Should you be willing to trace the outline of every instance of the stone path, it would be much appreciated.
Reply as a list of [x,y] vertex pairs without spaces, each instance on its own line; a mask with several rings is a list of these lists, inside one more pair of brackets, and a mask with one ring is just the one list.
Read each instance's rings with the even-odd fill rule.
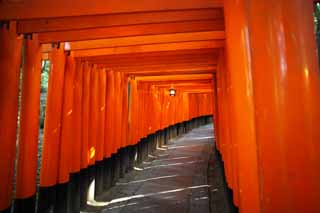
[[[132,212],[173,212],[177,213],[184,212],[213,212],[211,207],[210,196],[214,193],[221,189],[215,188],[208,183],[209,162],[212,157],[214,146],[213,129],[212,125],[207,125],[193,130],[187,134],[177,139],[170,141],[168,145],[160,148],[144,162],[126,175],[125,178],[120,179],[117,184],[104,194],[98,198],[94,199],[92,195],[89,199],[90,207],[85,212],[121,213]],[[91,193],[94,194],[92,186]],[[222,209],[223,212],[229,212]]]

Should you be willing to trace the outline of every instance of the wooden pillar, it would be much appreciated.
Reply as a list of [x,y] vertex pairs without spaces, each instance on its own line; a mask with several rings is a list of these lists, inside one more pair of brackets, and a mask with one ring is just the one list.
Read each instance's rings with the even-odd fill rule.
[[[252,1],[247,9],[249,24],[252,61],[252,73],[254,89],[255,107],[256,138],[258,145],[260,163],[262,212],[320,212],[320,206],[318,202],[320,195],[320,172],[319,168],[320,162],[320,133],[319,129],[320,117],[320,83],[319,62],[316,54],[317,50],[315,38],[312,1],[298,0],[292,1],[286,0]],[[264,18],[260,17],[262,13],[267,14]]]
[[113,133],[112,129],[113,123],[112,105],[113,87],[113,73],[112,71],[108,71],[106,74],[106,98],[105,102],[106,106],[105,117],[105,139],[104,144],[105,157],[107,158],[111,157],[111,155],[113,152],[112,143],[113,139]]
[[[320,196],[320,174],[319,170],[320,158],[320,133],[317,124],[320,120],[320,110],[319,106],[320,94],[320,80],[313,21],[313,2],[301,0],[291,1],[285,0],[275,1],[241,0],[243,1],[226,0],[225,5],[228,60],[230,72],[235,120],[233,128],[238,141],[239,184],[240,196],[240,212],[316,212],[320,211],[317,200]],[[261,14],[265,14],[262,18]]]
[[89,135],[89,165],[93,165],[94,164],[96,160],[97,147],[97,143],[98,123],[98,116],[99,106],[98,101],[99,81],[99,72],[95,64],[93,67],[91,71],[90,86],[90,104]]
[[98,130],[97,145],[98,143],[97,150],[97,159],[98,161],[102,161],[104,159],[105,149],[105,118],[106,98],[106,73],[105,69],[101,69],[103,70],[99,70],[99,94],[98,98],[99,104],[98,126]]
[[38,200],[38,211],[44,212],[51,208],[51,206],[56,204],[56,192],[59,176],[60,141],[61,137],[61,124],[62,114],[63,92],[64,81],[65,61],[64,44],[59,45],[54,47],[52,51],[50,59],[51,61],[51,66],[49,78],[45,118],[42,153],[42,159],[40,175],[40,190]]
[[58,175],[60,148],[61,117],[62,115],[63,89],[64,80],[65,60],[65,54],[62,44],[59,48],[55,47],[51,54],[51,66],[49,78],[47,100],[47,104],[46,109],[44,130],[43,145],[42,163],[41,174],[41,186],[44,187],[52,186],[56,184],[58,179]]
[[20,121],[19,146],[19,151],[16,184],[16,191],[15,212],[30,211],[30,212],[35,211],[37,161],[38,159],[38,142],[39,124],[40,92],[41,70],[41,48],[36,35],[32,35],[32,39],[26,39],[24,49],[24,57],[22,71],[23,81],[22,85]]
[[84,65],[83,73],[82,102],[82,145],[81,168],[83,169],[87,167],[89,163],[89,136],[90,106],[90,72],[91,68],[88,64],[87,61]]
[[261,212],[260,184],[258,156],[257,151],[258,147],[255,135],[256,133],[253,89],[252,68],[250,62],[250,49],[248,23],[246,11],[246,0],[225,0],[225,15],[226,33],[227,37],[226,42],[228,66],[230,73],[231,101],[233,106],[232,119],[232,138],[237,145],[238,159],[238,170],[239,192],[240,199],[239,202],[239,207],[241,211],[250,212]]
[[121,73],[119,72],[115,72],[114,85],[115,103],[114,101],[115,115],[116,116],[114,121],[115,133],[115,138],[114,136],[115,144],[115,152],[117,152],[117,150],[121,148],[121,135],[122,113],[122,84]]
[[0,102],[1,109],[0,112],[0,181],[0,211],[5,210],[9,210],[11,204],[12,192],[12,187],[14,171],[14,166],[15,156],[17,120],[18,108],[18,91],[20,67],[20,63],[22,39],[16,35],[15,27],[16,28],[15,22],[10,24],[11,25],[0,27]]
[[75,68],[75,63],[74,59],[71,55],[66,57],[66,62],[64,75],[64,79],[63,98],[62,112],[61,141],[60,147],[59,168],[59,183],[65,183],[69,181],[69,174],[71,170],[72,153],[75,151],[74,148],[76,142],[73,139],[73,134],[72,130],[73,126],[73,95]]
[[81,154],[83,145],[82,134],[82,98],[83,90],[82,86],[83,82],[83,71],[84,63],[79,60],[76,60],[76,69],[74,77],[74,84],[73,105],[73,127],[72,127],[74,146],[73,144],[74,151],[70,154],[72,155],[71,162],[71,172],[75,173],[76,172],[80,171],[80,168],[82,168],[81,161]]

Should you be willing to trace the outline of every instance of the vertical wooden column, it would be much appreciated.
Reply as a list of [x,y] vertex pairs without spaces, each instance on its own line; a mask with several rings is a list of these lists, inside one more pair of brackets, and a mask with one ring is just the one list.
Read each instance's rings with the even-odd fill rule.
[[90,111],[90,73],[91,67],[87,64],[89,63],[85,62],[83,72],[82,102],[82,145],[81,168],[83,169],[87,167],[89,163],[89,131]]
[[[259,144],[259,150],[262,199],[262,212],[320,212],[319,198],[320,194],[320,133],[319,129],[320,117],[320,83],[319,62],[316,54],[317,50],[315,38],[313,18],[313,2],[304,0],[256,1],[251,0],[247,9],[249,22],[251,49],[256,118],[256,138]],[[263,18],[261,13],[268,14]]]
[[121,148],[121,133],[122,115],[122,84],[121,73],[119,72],[115,72],[114,85],[115,85],[114,89],[115,99],[114,105],[115,111],[115,116],[116,116],[114,121],[115,131],[115,138],[114,136],[115,144],[115,152],[117,152],[117,150]]
[[100,141],[96,144],[98,144],[97,149],[97,159],[98,161],[102,161],[105,155],[103,154],[105,154],[104,149],[105,151],[105,120],[106,98],[106,73],[105,69],[101,69],[103,70],[99,70],[99,97],[98,95],[99,103],[99,110],[98,123],[99,121],[98,128],[98,135],[97,140]]
[[225,62],[225,58],[224,51],[221,51],[219,58],[219,62],[217,74],[217,80],[219,91],[219,96],[220,119],[221,123],[220,134],[221,146],[220,146],[226,168],[225,169],[227,181],[228,186],[233,190],[233,194],[234,202],[237,206],[239,204],[238,199],[239,195],[238,182],[238,164],[237,166],[238,158],[237,141],[235,138],[233,128],[234,122],[233,106],[230,97],[231,88],[230,83],[230,76],[229,69],[227,69]]
[[73,146],[74,151],[70,154],[72,155],[71,162],[71,172],[74,173],[80,171],[81,165],[81,155],[83,144],[82,135],[82,101],[83,87],[82,89],[83,81],[83,71],[84,63],[82,62],[78,59],[77,61],[76,59],[76,69],[74,77],[74,84],[73,105],[73,126],[72,128],[74,145]]
[[128,81],[123,72],[122,74],[122,95],[123,93],[122,100],[123,105],[122,108],[122,141],[121,143],[123,148],[127,146],[128,126]]
[[[283,0],[277,1],[268,1],[246,0],[240,1],[226,0],[225,5],[228,59],[230,72],[232,90],[231,94],[234,107],[234,123],[233,128],[239,147],[238,153],[239,173],[240,211],[265,212],[316,212],[320,211],[317,200],[320,196],[319,148],[320,134],[317,124],[320,120],[320,110],[319,106],[320,92],[319,62],[317,60],[313,21],[313,2],[300,0],[294,1]],[[266,14],[263,18],[260,14]]]
[[89,165],[93,165],[95,163],[97,150],[96,151],[97,138],[98,118],[98,91],[99,73],[97,69],[96,65],[93,65],[90,75],[91,75],[90,82],[90,109],[89,130],[89,159]]
[[115,152],[116,154],[114,134],[115,135],[114,129],[115,131],[115,101],[114,103],[115,98],[114,91],[115,91],[114,86],[115,75],[114,71],[108,71],[107,76],[107,85],[106,104],[107,108],[106,113],[106,119],[105,140],[105,144],[106,144],[105,148],[106,156],[110,157],[112,153],[113,155]]
[[111,131],[112,123],[113,123],[112,120],[113,116],[112,115],[112,101],[111,103],[112,95],[112,81],[113,75],[112,71],[107,71],[106,76],[106,98],[105,103],[106,107],[105,114],[105,136],[104,147],[105,157],[107,158],[111,157],[112,151],[112,129]]
[[255,115],[254,106],[253,88],[252,69],[250,61],[250,48],[248,23],[246,11],[246,6],[247,0],[225,0],[225,18],[227,41],[227,56],[228,68],[230,71],[230,85],[232,89],[231,94],[233,109],[232,120],[233,118],[232,131],[233,139],[237,145],[238,149],[238,176],[240,197],[239,206],[242,211],[259,212],[261,211],[260,183],[258,156],[258,145],[256,139]]
[[32,35],[32,39],[25,39],[23,67],[23,76],[20,120],[19,151],[16,184],[16,191],[15,212],[30,211],[30,212],[35,211],[36,179],[38,152],[39,113],[40,101],[41,62],[41,48],[36,35]]
[[71,161],[72,157],[73,147],[77,142],[73,141],[73,134],[72,130],[73,126],[73,93],[74,83],[75,67],[75,63],[74,59],[71,55],[66,57],[66,61],[64,77],[63,101],[62,110],[62,115],[61,138],[59,164],[59,183],[64,183],[68,182],[69,178],[69,174],[71,170]]
[[64,45],[60,43],[60,46],[55,46],[52,51],[50,61],[51,59],[51,66],[49,78],[47,98],[45,118],[43,142],[42,153],[42,159],[40,175],[40,193],[38,201],[38,211],[47,211],[56,202],[55,195],[56,186],[58,182],[59,174],[60,141],[61,137],[61,124],[62,114],[63,92],[64,81],[65,61]]
[[58,179],[58,164],[60,152],[60,143],[61,121],[62,110],[63,94],[64,75],[65,63],[65,55],[62,44],[59,48],[55,47],[52,52],[50,60],[51,60],[51,66],[49,78],[47,100],[45,123],[44,127],[43,150],[42,158],[41,179],[41,186],[44,187],[52,186],[56,184]]
[[22,39],[16,35],[15,27],[16,27],[15,23],[11,23],[10,25],[0,28],[0,104],[1,108],[0,113],[0,178],[0,211],[5,210],[9,210],[11,204],[12,192],[12,187],[14,171],[14,166],[15,156],[17,119],[18,109],[18,91],[20,67],[20,63]]

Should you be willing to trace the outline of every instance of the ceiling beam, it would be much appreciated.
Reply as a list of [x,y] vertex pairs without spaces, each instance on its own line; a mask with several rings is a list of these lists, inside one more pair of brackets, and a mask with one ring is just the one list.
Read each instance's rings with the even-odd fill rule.
[[71,50],[95,49],[100,48],[108,48],[122,46],[142,45],[153,44],[171,43],[178,42],[202,41],[205,40],[221,40],[225,39],[225,33],[222,31],[210,31],[208,32],[198,32],[184,33],[168,34],[154,35],[140,36],[130,37],[116,38],[96,40],[81,41],[73,42],[69,43]]
[[225,43],[224,44],[224,40],[209,40],[205,41],[185,42],[170,43],[160,44],[138,45],[121,47],[105,48],[98,49],[82,50],[72,51],[73,56],[76,57],[84,57],[104,55],[128,54],[133,53],[143,53],[150,52],[169,51],[182,50],[199,49],[206,49],[223,48]]
[[137,25],[155,23],[163,23],[187,21],[214,20],[223,20],[223,13],[222,9],[216,8],[211,8],[207,9],[194,9],[186,10],[164,11],[152,11],[132,13],[111,14],[88,16],[65,17],[57,18],[31,19],[26,20],[22,20],[17,23],[17,33],[28,33],[51,32],[71,30],[75,30],[110,27],[117,26]]
[[180,56],[171,56],[173,57],[166,56],[139,58],[131,58],[116,60],[109,60],[103,59],[105,60],[98,59],[92,60],[88,59],[85,61],[87,61],[91,64],[99,64],[102,66],[113,68],[120,67],[141,66],[167,64],[165,65],[170,66],[170,64],[183,63],[188,63],[193,62],[191,63],[208,64],[217,64],[217,57],[214,55],[182,55]]
[[168,75],[187,74],[214,74],[215,68],[202,68],[205,70],[199,70],[199,68],[195,68],[193,69],[189,68],[185,68],[183,69],[169,69],[157,71],[142,71],[144,72],[130,71],[126,72],[126,75],[129,76],[155,76]]
[[[212,78],[210,79],[204,79],[198,80],[200,79],[194,80],[186,79],[170,80],[158,81],[154,82],[155,85],[159,87],[166,87],[172,85],[173,83],[177,86],[189,86],[200,85],[198,86],[207,85],[211,85],[212,83]],[[146,82],[149,83],[149,81]],[[142,79],[141,81],[143,81]]]
[[182,10],[189,9],[212,8],[219,8],[223,7],[223,0],[183,0],[185,1],[177,0],[142,0],[138,1],[126,0],[92,0],[89,2],[86,0],[79,0],[75,1],[71,0],[57,0],[53,1],[49,0],[8,0],[0,2],[0,20],[9,20],[30,19],[41,18],[64,17],[72,16],[95,15],[102,14],[123,13],[164,10]]
[[120,65],[115,67],[111,67],[99,64],[98,67],[103,68],[109,69],[111,70],[124,72],[133,71],[143,71],[156,70],[160,70],[158,71],[169,69],[167,68],[174,69],[188,68],[205,67],[215,67],[217,66],[216,63],[212,63],[212,64],[206,62],[204,63],[189,61],[187,62],[174,63],[162,64],[146,65],[126,66]]
[[135,79],[138,81],[148,82],[163,81],[168,81],[173,80],[177,81],[178,80],[207,80],[212,79],[212,74],[191,74],[187,75],[171,75],[153,76],[146,76],[136,77]]
[[224,20],[204,20],[202,21],[186,21],[180,22],[162,23],[158,23],[138,25],[118,26],[102,28],[87,29],[77,30],[73,30],[54,32],[49,32],[39,33],[38,38],[40,43],[47,43],[69,41],[79,41],[99,39],[115,38],[120,37],[140,36],[151,35],[166,34],[183,33],[192,32],[215,31],[221,31],[216,33],[219,34],[224,32]]
[[194,50],[186,50],[166,51],[157,52],[139,53],[124,54],[114,55],[99,56],[89,57],[84,57],[81,59],[85,60],[96,61],[94,60],[101,61],[118,61],[123,60],[121,61],[130,60],[139,60],[149,58],[157,58],[168,57],[172,58],[177,57],[184,57],[202,55],[211,55],[215,57],[217,57],[219,53],[219,50],[213,49],[196,49]]
[[116,69],[113,71],[125,72],[130,75],[138,75],[143,76],[147,75],[147,72],[149,75],[162,74],[173,74],[186,73],[186,72],[194,74],[199,74],[204,72],[213,74],[215,71],[217,66],[215,65],[207,65],[187,64],[182,64],[180,65],[161,66],[143,67],[129,67],[125,69]]

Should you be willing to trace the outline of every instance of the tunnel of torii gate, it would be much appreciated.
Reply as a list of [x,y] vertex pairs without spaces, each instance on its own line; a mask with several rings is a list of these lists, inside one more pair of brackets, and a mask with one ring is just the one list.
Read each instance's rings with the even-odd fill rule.
[[[215,127],[215,144],[222,157],[227,185],[232,191],[233,202],[240,212],[320,212],[320,90],[320,77],[313,14],[315,0],[160,0],[137,1],[123,0],[77,0],[1,0],[0,5],[0,212],[46,212],[54,205],[55,212],[67,212],[64,205],[67,201],[55,195],[68,193],[69,182],[79,174],[86,173],[89,179],[95,176],[96,194],[110,186],[103,179],[106,172],[113,181],[132,167],[138,152],[138,161],[144,158],[149,149],[165,144],[168,139],[212,120]],[[50,61],[50,69],[40,163],[38,159],[40,95],[41,70],[44,59]],[[87,201],[80,200],[76,212]],[[76,190],[78,194],[86,192]]]

